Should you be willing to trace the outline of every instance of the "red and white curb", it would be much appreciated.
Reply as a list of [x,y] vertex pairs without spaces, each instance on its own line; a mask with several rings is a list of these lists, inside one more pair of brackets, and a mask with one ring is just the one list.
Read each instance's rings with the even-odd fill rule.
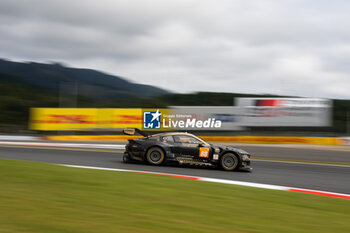
[[57,143],[37,142],[23,142],[5,141],[0,141],[0,145],[19,146],[36,146],[53,147],[72,148],[79,148],[98,149],[125,149],[125,145],[109,144],[96,144],[76,143]]
[[249,182],[229,180],[203,177],[191,176],[176,174],[156,172],[143,171],[137,170],[122,169],[108,168],[100,167],[84,166],[76,165],[58,164],[60,165],[68,167],[80,168],[100,170],[128,172],[159,175],[166,176],[182,178],[210,182],[228,184],[244,186],[274,190],[290,191],[310,194],[330,197],[346,199],[350,199],[350,195],[346,194],[330,192],[315,190],[307,189],[303,189],[290,187],[274,185],[264,184]]

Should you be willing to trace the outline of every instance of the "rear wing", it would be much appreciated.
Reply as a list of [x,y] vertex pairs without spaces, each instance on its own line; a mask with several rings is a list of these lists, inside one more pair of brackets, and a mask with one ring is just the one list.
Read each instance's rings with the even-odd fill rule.
[[137,128],[125,128],[122,132],[124,133],[122,134],[129,135],[135,135],[135,133],[139,134],[140,135],[146,137],[150,135],[148,133]]

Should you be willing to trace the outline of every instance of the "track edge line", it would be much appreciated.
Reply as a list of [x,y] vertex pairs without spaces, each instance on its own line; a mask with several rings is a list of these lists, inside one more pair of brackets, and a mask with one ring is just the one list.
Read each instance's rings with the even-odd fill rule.
[[311,194],[321,196],[345,199],[350,199],[350,195],[341,193],[330,192],[317,190],[297,188],[275,185],[265,184],[250,182],[230,180],[204,177],[190,176],[170,173],[154,172],[137,170],[127,169],[108,168],[102,167],[84,166],[80,165],[60,164],[55,164],[58,165],[67,167],[100,170],[113,171],[128,172],[144,174],[160,175],[165,176],[181,178],[210,182],[216,183],[229,184],[243,186],[266,189],[275,190],[287,191],[303,193]]

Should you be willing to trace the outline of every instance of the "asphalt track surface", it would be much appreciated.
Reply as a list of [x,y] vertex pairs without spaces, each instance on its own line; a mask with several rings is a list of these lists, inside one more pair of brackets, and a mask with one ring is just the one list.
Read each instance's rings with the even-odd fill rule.
[[[328,165],[306,164],[280,162],[260,161],[256,160],[252,162],[253,172],[228,172],[212,168],[194,167],[186,167],[177,165],[153,166],[137,163],[124,164],[122,161],[122,153],[118,152],[90,150],[49,149],[10,147],[0,147],[0,158],[35,161],[50,163],[78,165],[113,168],[172,173],[176,174],[194,176],[224,179],[277,185],[288,186],[297,188],[312,189],[331,192],[350,194],[350,166],[338,166]],[[306,153],[310,153],[308,148]],[[339,153],[334,150],[333,153]]]
[[236,147],[242,148],[252,154],[256,158],[267,159],[288,160],[305,161],[325,163],[339,163],[350,164],[350,146],[343,147],[339,146],[326,146],[304,145],[253,145],[241,144]]

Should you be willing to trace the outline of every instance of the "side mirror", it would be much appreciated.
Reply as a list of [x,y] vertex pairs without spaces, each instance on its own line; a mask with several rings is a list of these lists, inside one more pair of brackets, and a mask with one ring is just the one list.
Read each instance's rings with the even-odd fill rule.
[[199,142],[198,145],[198,147],[204,147],[206,145],[202,142]]

